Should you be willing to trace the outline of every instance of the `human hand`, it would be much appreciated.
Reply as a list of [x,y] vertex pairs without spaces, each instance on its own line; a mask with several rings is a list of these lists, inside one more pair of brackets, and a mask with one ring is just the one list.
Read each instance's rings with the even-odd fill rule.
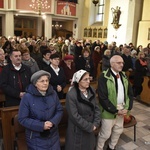
[[44,130],[46,130],[50,129],[53,125],[53,123],[49,121],[46,121],[44,124]]
[[57,85],[57,90],[58,92],[62,91],[62,87],[59,85]]
[[20,98],[22,98],[25,93],[26,92],[20,92],[20,96],[19,94]]
[[132,72],[134,70],[131,68],[129,68],[128,71]]
[[129,110],[123,109],[121,110],[119,110],[117,114],[120,115],[126,115],[128,111]]
[[96,126],[94,126],[93,129],[94,132],[96,130]]

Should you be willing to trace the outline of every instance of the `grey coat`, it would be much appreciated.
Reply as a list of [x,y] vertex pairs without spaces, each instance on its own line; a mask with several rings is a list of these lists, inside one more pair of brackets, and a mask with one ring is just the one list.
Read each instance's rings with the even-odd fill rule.
[[67,93],[66,100],[66,107],[68,114],[69,118],[68,119],[68,124],[66,140],[65,150],[94,150],[94,149],[96,142],[96,138],[94,133],[93,130],[94,124],[97,128],[100,124],[100,111],[95,95],[96,95],[94,91],[91,87],[88,90],[88,95],[87,99],[78,89],[78,93],[75,87],[74,87]]

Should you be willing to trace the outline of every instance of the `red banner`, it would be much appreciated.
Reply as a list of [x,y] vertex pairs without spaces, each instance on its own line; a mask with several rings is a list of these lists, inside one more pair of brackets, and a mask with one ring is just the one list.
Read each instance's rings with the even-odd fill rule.
[[68,2],[58,1],[57,4],[57,14],[65,15],[72,16],[76,16],[76,4],[74,3]]
[[0,0],[0,8],[4,8],[4,1],[2,0]]

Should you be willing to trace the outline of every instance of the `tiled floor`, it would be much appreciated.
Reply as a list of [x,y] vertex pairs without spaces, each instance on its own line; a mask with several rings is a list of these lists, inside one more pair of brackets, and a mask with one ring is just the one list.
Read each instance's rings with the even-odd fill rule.
[[[131,114],[134,115],[137,121],[136,130],[136,142],[134,142],[134,129],[133,127],[127,128],[125,128],[123,133],[120,138],[116,148],[116,150],[150,150],[150,106],[145,105],[136,101],[134,101],[133,110],[132,108]],[[2,139],[0,139],[0,150],[4,150],[2,148]]]
[[134,129],[133,127],[127,128],[125,128],[123,133],[120,138],[116,148],[116,150],[150,150],[150,106],[148,106],[144,104],[140,103],[136,101],[134,101],[133,110],[132,108],[131,114],[134,115],[137,121],[136,130],[136,140],[134,143]]

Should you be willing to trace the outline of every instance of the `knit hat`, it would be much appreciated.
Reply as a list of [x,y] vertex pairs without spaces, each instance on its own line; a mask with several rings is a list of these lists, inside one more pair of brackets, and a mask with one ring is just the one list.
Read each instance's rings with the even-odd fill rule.
[[73,55],[68,55],[64,56],[64,58],[65,62],[67,60],[73,60],[74,59]]
[[35,72],[31,77],[30,82],[31,80],[31,83],[35,85],[38,79],[43,76],[45,75],[48,76],[49,80],[51,76],[52,75],[48,72],[43,70],[42,70]]
[[82,69],[74,73],[74,75],[73,75],[71,84],[72,86],[74,82],[77,82],[78,83],[82,77],[87,71],[86,70],[82,70]]
[[60,58],[59,54],[57,53],[53,53],[55,54],[51,54],[50,59],[59,58]]

